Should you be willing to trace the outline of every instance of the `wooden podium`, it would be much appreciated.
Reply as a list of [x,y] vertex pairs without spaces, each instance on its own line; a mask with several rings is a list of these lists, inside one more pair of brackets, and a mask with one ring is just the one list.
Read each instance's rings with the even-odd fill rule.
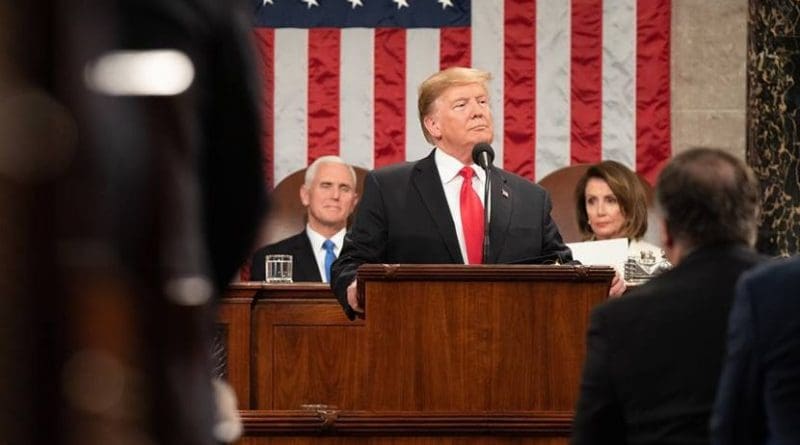
[[[324,284],[263,285],[256,283],[233,285],[223,306],[221,319],[228,332],[228,377],[239,395],[246,432],[241,444],[322,444],[531,443],[567,443],[585,349],[585,337],[590,309],[605,299],[614,271],[609,267],[559,266],[366,265],[359,268],[359,292],[367,311],[364,319],[349,322]],[[244,324],[247,295],[253,296],[248,326]],[[234,306],[240,303],[238,316],[224,306]]]

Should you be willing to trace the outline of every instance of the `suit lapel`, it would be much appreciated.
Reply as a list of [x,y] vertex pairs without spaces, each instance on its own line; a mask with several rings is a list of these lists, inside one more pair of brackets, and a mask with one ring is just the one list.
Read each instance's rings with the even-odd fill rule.
[[322,281],[314,253],[314,250],[308,237],[308,234],[304,231],[300,240],[301,245],[299,251],[304,252],[303,258],[298,261],[296,265],[302,268],[302,276],[309,278],[309,281]]
[[495,264],[502,249],[511,219],[512,206],[514,197],[508,187],[506,178],[502,171],[494,168],[492,170],[491,198],[490,233],[490,244],[488,257],[484,262],[488,264]]
[[441,237],[444,241],[454,263],[463,263],[463,258],[461,254],[455,229],[443,189],[442,182],[435,164],[433,150],[429,156],[418,161],[415,165],[412,181],[421,199],[431,216]]

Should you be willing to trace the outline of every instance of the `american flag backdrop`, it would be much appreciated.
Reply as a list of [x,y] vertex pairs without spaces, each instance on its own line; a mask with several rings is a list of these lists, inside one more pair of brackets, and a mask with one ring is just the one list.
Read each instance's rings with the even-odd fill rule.
[[265,168],[270,186],[322,155],[336,154],[355,165],[369,169],[423,157],[432,149],[422,136],[416,108],[417,86],[430,74],[452,65],[473,66],[493,73],[490,92],[495,125],[495,164],[535,181],[554,170],[572,164],[611,159],[623,162],[652,181],[671,154],[670,129],[670,0],[258,0],[254,29],[262,69],[265,107]]

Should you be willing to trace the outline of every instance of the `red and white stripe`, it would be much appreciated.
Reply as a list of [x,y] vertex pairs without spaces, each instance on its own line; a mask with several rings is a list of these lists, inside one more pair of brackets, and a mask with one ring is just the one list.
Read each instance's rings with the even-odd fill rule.
[[416,110],[417,87],[424,78],[444,67],[466,64],[493,72],[490,92],[495,123],[496,164],[534,181],[565,165],[611,159],[618,160],[654,180],[662,164],[670,157],[670,0],[511,0],[499,1],[473,0],[471,28],[425,29],[254,29],[263,69],[265,116],[265,170],[272,185],[321,156],[336,153],[354,165],[370,169],[425,156],[431,148],[423,138]]

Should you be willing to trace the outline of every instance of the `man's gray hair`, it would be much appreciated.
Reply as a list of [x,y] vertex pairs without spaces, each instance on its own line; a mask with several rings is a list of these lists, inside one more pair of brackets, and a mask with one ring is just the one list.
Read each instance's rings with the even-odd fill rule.
[[352,177],[354,186],[357,182],[357,178],[356,173],[353,167],[338,156],[329,155],[318,158],[307,167],[305,174],[304,186],[310,186],[315,176],[320,165],[325,164],[340,164],[347,167]]

